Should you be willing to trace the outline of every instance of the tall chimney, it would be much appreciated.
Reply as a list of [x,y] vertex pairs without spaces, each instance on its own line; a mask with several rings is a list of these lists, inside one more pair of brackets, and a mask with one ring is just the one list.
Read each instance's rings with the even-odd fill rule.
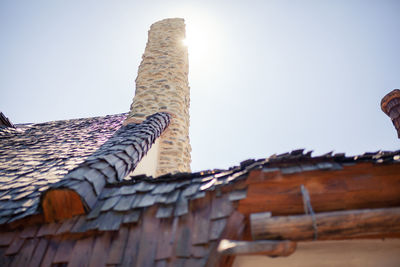
[[136,90],[127,120],[128,123],[134,122],[137,123],[141,122],[148,116],[158,112],[167,112],[171,114],[172,118],[169,126],[158,140],[155,171],[155,176],[159,176],[167,173],[186,172],[190,172],[191,153],[191,147],[189,141],[189,106],[190,96],[188,82],[188,53],[187,48],[182,42],[185,37],[185,24],[183,19],[179,18],[165,19],[157,22],[152,25],[148,33],[148,41],[138,71],[138,75],[136,81]]
[[399,89],[395,89],[389,93],[382,98],[381,103],[381,108],[383,111],[385,113],[390,117],[396,129],[398,134],[398,138],[400,138],[400,91]]

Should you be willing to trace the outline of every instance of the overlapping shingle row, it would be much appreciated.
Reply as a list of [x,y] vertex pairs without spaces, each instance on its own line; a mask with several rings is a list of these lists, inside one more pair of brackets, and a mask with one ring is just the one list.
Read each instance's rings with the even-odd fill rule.
[[246,185],[237,186],[237,182],[244,181],[252,170],[262,169],[264,173],[278,171],[285,175],[306,171],[317,171],[324,170],[328,171],[339,170],[345,165],[354,164],[358,162],[372,162],[378,164],[400,162],[400,151],[368,153],[354,157],[347,157],[343,154],[334,154],[330,153],[316,157],[312,157],[310,152],[305,153],[301,150],[296,150],[289,153],[272,156],[266,159],[244,161],[238,166],[225,170],[213,170],[195,173],[167,175],[154,179],[143,176],[128,176],[123,182],[106,185],[90,213],[82,221],[81,229],[75,229],[79,232],[83,231],[96,230],[106,231],[115,230],[123,223],[135,223],[140,221],[142,213],[147,209],[152,207],[156,209],[155,217],[161,219],[167,219],[185,215],[189,212],[190,201],[204,198],[207,192],[219,192],[225,188],[235,184],[234,189],[230,189],[227,196],[230,201],[236,201],[246,198]]
[[[194,200],[191,204],[191,212],[181,216],[169,219],[165,218],[161,219],[155,217],[156,212],[154,208],[143,209],[140,222],[132,222],[124,221],[117,224],[113,215],[106,218],[100,226],[114,226],[106,231],[101,230],[91,231],[85,227],[85,220],[84,215],[79,216],[56,223],[29,226],[22,230],[15,230],[3,233],[0,237],[0,265],[5,266],[13,265],[20,266],[51,266],[55,264],[67,264],[73,266],[104,266],[108,265],[125,266],[205,266],[210,255],[215,251],[218,241],[224,233],[225,226],[233,221],[241,221],[243,217],[234,212],[233,204],[224,193],[218,195],[214,192],[210,192],[206,198]],[[225,210],[224,214],[220,210]]]

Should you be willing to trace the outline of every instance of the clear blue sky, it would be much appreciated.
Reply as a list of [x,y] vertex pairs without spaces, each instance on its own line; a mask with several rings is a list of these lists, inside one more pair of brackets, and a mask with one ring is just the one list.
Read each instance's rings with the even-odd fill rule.
[[192,169],[226,168],[248,158],[259,158],[300,148],[312,149],[318,154],[331,151],[355,154],[382,149],[389,150],[399,149],[399,141],[390,120],[380,109],[380,99],[389,91],[400,86],[400,1],[281,1],[100,1],[37,1],[1,0],[0,5],[0,108],[14,123],[37,122],[120,113],[128,111],[134,92],[137,69],[146,44],[148,27],[155,21],[170,17],[186,18],[188,35],[199,44],[189,49],[190,56],[191,116]]

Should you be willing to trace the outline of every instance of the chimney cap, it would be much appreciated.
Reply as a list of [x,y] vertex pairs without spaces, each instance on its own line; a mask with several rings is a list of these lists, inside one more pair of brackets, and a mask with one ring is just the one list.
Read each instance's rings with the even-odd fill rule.
[[389,107],[388,109],[388,103],[394,99],[396,98],[400,98],[400,90],[398,89],[394,89],[394,90],[390,92],[383,97],[381,101],[381,108],[384,113],[388,115],[389,115],[390,109]]

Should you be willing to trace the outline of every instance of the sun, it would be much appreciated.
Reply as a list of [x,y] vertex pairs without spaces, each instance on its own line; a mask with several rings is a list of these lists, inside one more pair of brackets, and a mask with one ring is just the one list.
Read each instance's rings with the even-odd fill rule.
[[[192,70],[211,71],[217,64],[216,60],[221,52],[221,38],[223,34],[218,30],[218,23],[212,23],[211,19],[198,18],[194,16],[191,17],[185,18],[186,30],[186,34],[185,39],[182,40],[182,44],[188,48],[189,62]],[[210,66],[211,61],[213,66]]]

